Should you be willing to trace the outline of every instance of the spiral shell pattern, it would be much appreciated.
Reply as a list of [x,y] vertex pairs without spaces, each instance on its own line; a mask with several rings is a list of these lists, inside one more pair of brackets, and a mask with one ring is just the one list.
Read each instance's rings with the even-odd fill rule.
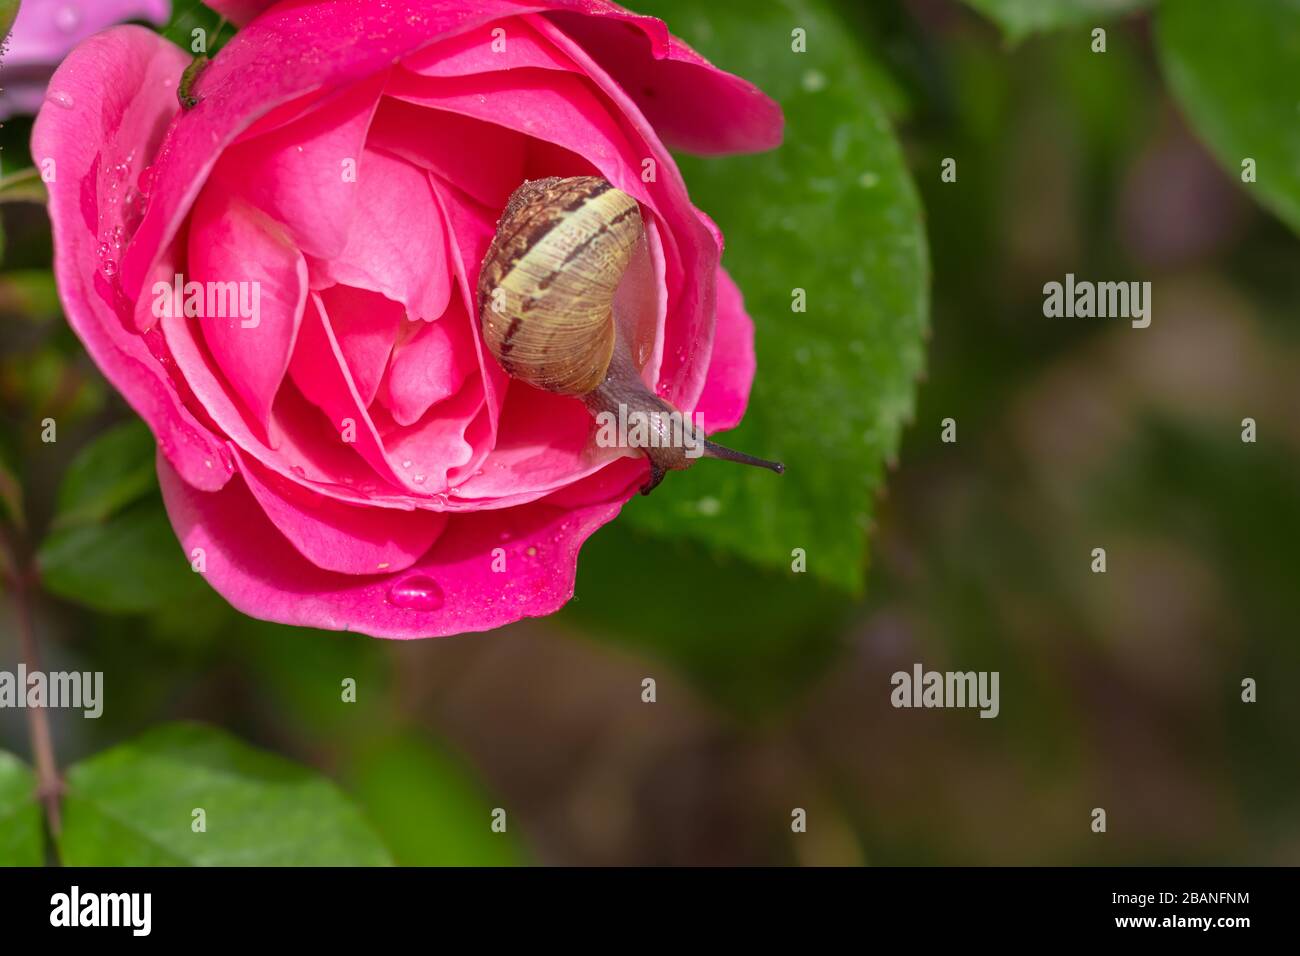
[[615,328],[612,310],[613,297],[643,230],[637,201],[598,176],[527,180],[510,197],[482,265],[478,287],[478,310],[484,341],[506,373],[541,389],[567,395],[584,395],[596,389],[605,378],[614,347]]

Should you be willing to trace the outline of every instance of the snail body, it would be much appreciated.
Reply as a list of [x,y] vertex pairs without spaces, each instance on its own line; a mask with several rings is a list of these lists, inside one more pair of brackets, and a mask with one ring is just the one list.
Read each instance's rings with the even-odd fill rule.
[[[644,415],[658,434],[640,447],[651,463],[651,478],[641,489],[646,495],[659,484],[667,470],[688,468],[693,461],[682,444],[668,441],[668,416],[681,414],[645,387],[613,310],[615,293],[644,231],[637,200],[596,176],[527,180],[510,196],[480,270],[478,290],[479,318],[485,344],[507,374],[537,388],[582,399],[594,416],[604,412]],[[754,458],[705,440],[697,454],[783,471],[781,464]]]

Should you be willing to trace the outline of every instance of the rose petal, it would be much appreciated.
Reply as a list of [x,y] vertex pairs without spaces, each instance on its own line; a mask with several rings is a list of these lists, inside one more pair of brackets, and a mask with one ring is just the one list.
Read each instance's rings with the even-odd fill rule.
[[[585,406],[569,398],[532,388],[520,382],[512,382],[494,446],[479,471],[456,486],[453,495],[461,503],[474,502],[479,506],[497,508],[522,504],[598,472],[627,453],[615,448],[601,448],[594,443],[595,423]],[[641,458],[642,471],[647,466]]]
[[358,575],[400,571],[412,565],[435,542],[447,523],[447,515],[426,511],[406,512],[346,504],[313,492],[270,471],[232,445],[244,483],[268,519],[306,560],[322,570]]
[[439,42],[404,59],[403,67],[423,75],[438,77],[457,76],[530,67],[577,72],[577,68],[571,59],[558,51],[552,43],[541,38],[524,19],[513,17],[509,19],[474,27],[462,34]]
[[[210,187],[199,197],[189,231],[189,260],[192,280],[198,282],[206,305],[214,302],[213,290],[223,289],[229,303],[238,302],[240,309],[226,308],[227,317],[205,314],[198,321],[205,339],[224,376],[261,425],[266,426],[275,395],[286,373],[302,319],[307,293],[307,264],[278,225],[235,194]],[[246,301],[254,308],[242,309]]]
[[315,491],[344,500],[377,500],[385,506],[409,510],[414,507],[398,482],[383,479],[356,451],[356,445],[340,441],[340,430],[317,406],[304,399],[290,377],[281,384],[266,429],[254,421],[242,402],[236,402],[221,372],[206,349],[196,319],[164,317],[159,325],[165,337],[165,350],[198,405],[211,417],[215,428],[264,465],[283,476],[309,484]]
[[[783,123],[780,107],[746,80],[718,69],[669,32],[667,26],[656,18],[635,14],[605,0],[554,0],[527,5],[521,4],[512,12],[521,14],[540,9],[579,43],[626,89],[666,142],[675,148],[706,154],[772,149],[781,142]],[[212,0],[209,4],[240,26],[271,5],[274,0]],[[410,15],[409,10],[393,9],[393,16]]]
[[355,383],[363,405],[368,407],[373,401],[383,379],[399,330],[404,323],[405,311],[400,304],[375,293],[346,286],[335,286],[321,291],[340,350]]
[[455,395],[439,404],[412,426],[405,427],[396,422],[382,406],[372,409],[370,413],[394,469],[401,468],[401,473],[409,484],[428,494],[444,496],[450,486],[449,470],[469,465],[477,450],[468,432],[483,406],[482,389],[478,383],[471,381]]
[[306,255],[320,258],[337,255],[347,243],[359,202],[365,201],[358,193],[366,171],[360,168],[366,136],[385,81],[382,73],[317,103],[307,113],[264,134],[238,142],[225,151],[213,171],[211,189],[242,194],[254,205],[285,226],[298,248]]
[[784,119],[780,106],[748,81],[713,66],[681,40],[671,35],[661,20],[628,14],[613,5],[596,0],[583,12],[551,12],[545,16],[574,38],[631,98],[665,142],[674,148],[704,155],[767,150],[781,145]]
[[205,0],[205,5],[221,15],[238,27],[242,27],[280,0]]
[[493,124],[446,112],[429,109],[384,97],[375,113],[367,144],[435,173],[442,179],[454,184],[478,202],[496,210],[503,208],[509,195],[523,179],[526,137]]
[[369,463],[382,478],[418,494],[422,489],[412,485],[392,467],[380,437],[352,378],[331,325],[328,312],[319,295],[312,293],[306,310],[298,342],[289,366],[290,375],[302,394],[324,412],[335,429],[341,443],[353,444],[357,453]]
[[455,297],[443,317],[435,322],[412,324],[410,336],[396,347],[380,393],[380,400],[390,411],[398,425],[412,425],[434,405],[457,393],[472,373],[478,370],[470,321],[460,297]]
[[744,416],[756,367],[754,348],[754,325],[745,310],[742,294],[727,272],[720,268],[718,272],[717,322],[712,353],[704,390],[694,411],[702,415],[706,434],[735,427]]
[[[207,581],[238,610],[261,619],[295,625],[356,631],[384,638],[431,637],[492,629],[525,617],[552,614],[572,596],[579,548],[596,529],[614,517],[642,479],[642,470],[632,462],[622,469],[608,469],[581,486],[568,487],[553,505],[544,500],[519,509],[453,516],[431,550],[402,573],[361,577],[324,571],[302,557],[264,515],[242,480],[232,481],[221,492],[207,493],[193,489],[160,457],[157,465],[167,511],[186,555],[201,547]],[[503,548],[507,573],[493,571],[494,548]]]
[[[133,300],[153,260],[179,230],[187,212],[221,153],[258,119],[281,106],[320,88],[342,88],[380,73],[393,62],[437,40],[526,9],[511,0],[478,0],[472,5],[432,5],[424,0],[396,0],[378,5],[369,0],[297,0],[262,9],[254,24],[237,32],[201,74],[195,88],[202,100],[192,109],[176,116],[159,151],[150,205],[121,266],[123,290]],[[255,11],[256,4],[231,5],[230,11],[241,18]]]
[[404,305],[411,318],[433,320],[445,312],[451,293],[452,277],[444,219],[436,203],[426,172],[401,159],[367,147],[365,151],[356,212],[343,249],[329,260],[311,260],[314,289],[336,284],[371,290]]
[[71,53],[54,75],[53,89],[67,106],[48,102],[35,123],[31,150],[37,165],[53,159],[58,176],[48,185],[50,218],[54,236],[54,269],[67,319],[105,376],[151,427],[164,454],[187,482],[205,489],[217,489],[229,478],[230,468],[222,443],[187,410],[164,370],[134,329],[132,300],[100,271],[98,227],[112,227],[107,199],[115,197],[105,176],[128,158],[151,155],[176,107],[174,89],[166,84],[180,74],[188,60],[182,52],[147,29],[125,25],[94,36]]

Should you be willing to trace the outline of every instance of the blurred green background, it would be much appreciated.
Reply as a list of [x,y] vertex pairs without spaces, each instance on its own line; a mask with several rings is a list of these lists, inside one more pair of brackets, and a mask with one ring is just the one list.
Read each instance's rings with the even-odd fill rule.
[[[148,435],[102,379],[62,319],[50,276],[50,229],[39,204],[5,201],[0,300],[1,495],[17,550],[38,553],[43,582],[31,604],[45,669],[105,672],[105,716],[52,713],[59,764],[72,767],[60,857],[66,862],[263,862],[633,864],[1081,864],[1300,863],[1300,634],[1300,358],[1298,229],[1300,5],[1289,0],[1141,3],[914,0],[697,4],[662,0],[640,3],[717,64],[753,79],[786,108],[787,144],[768,156],[680,160],[693,198],[726,232],[726,259],[757,322],[759,369],[751,412],[733,444],[786,460],[785,479],[704,466],[671,478],[585,545],[574,600],[562,613],[486,634],[402,643],[268,625],[239,617],[191,573],[160,510]],[[928,668],[1001,672],[1001,714],[891,708],[890,675],[919,661]],[[1070,273],[1100,281],[1151,280],[1154,322],[1043,318],[1042,285]],[[53,857],[34,839],[21,774],[0,767],[1,861]],[[26,167],[30,119],[0,129],[4,174]],[[31,762],[23,713],[0,709],[0,748]],[[216,804],[206,841],[190,839],[189,807]],[[6,614],[0,668],[12,670],[20,649]],[[167,35],[180,39],[206,12],[180,8]],[[1238,156],[1259,157],[1259,183],[1240,183]],[[58,420],[58,442],[40,442],[43,418]],[[1094,547],[1107,549],[1107,574],[1090,572]],[[1241,442],[1242,418],[1258,421],[1258,442]],[[807,810],[807,833],[791,832],[791,809]],[[1258,702],[1242,703],[1241,680],[1258,681]],[[1107,833],[1091,832],[1094,807],[1107,809]],[[807,290],[807,312],[791,311],[792,288]],[[493,807],[507,811],[506,833],[492,831]],[[955,419],[957,442],[941,441],[943,419]],[[805,549],[807,572],[791,571],[794,548]],[[1106,52],[1092,52],[1096,26],[1106,28]],[[657,681],[655,703],[642,702],[645,677]],[[940,181],[947,157],[956,159],[956,182]],[[356,702],[340,700],[344,680],[356,680]]]

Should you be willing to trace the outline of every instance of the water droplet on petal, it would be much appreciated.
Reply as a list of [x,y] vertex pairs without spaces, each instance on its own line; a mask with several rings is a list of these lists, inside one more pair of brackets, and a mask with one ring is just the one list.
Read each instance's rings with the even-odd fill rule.
[[117,264],[115,260],[111,258],[106,258],[101,265],[101,270],[104,276],[111,279],[117,272]]
[[404,579],[389,588],[387,598],[389,603],[400,608],[421,611],[435,611],[443,605],[444,597],[442,589],[435,581],[425,575],[416,575]]
[[74,98],[68,93],[64,91],[48,91],[46,99],[54,104],[66,109],[72,109],[75,104]]

